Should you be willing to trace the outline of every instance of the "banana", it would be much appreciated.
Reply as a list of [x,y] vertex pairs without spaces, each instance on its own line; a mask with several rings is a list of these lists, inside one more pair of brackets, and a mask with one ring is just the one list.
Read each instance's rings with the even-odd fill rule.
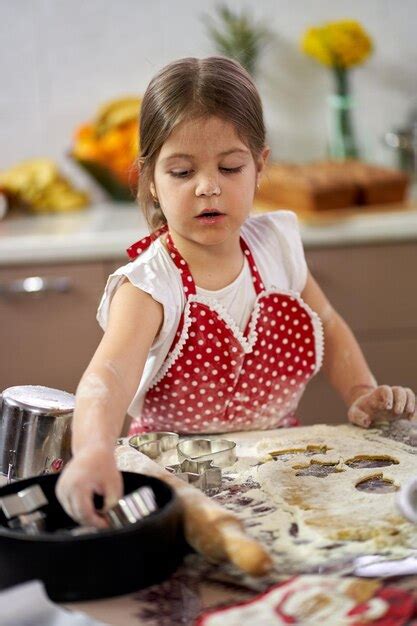
[[132,120],[136,120],[139,114],[141,99],[136,96],[121,98],[109,101],[100,107],[94,121],[95,129],[97,134],[101,135],[105,133],[111,128]]
[[3,172],[0,172],[0,185],[13,192],[17,194],[20,190],[28,187],[38,189],[47,186],[53,182],[57,176],[57,170],[55,165],[50,159],[32,159],[24,161],[17,165]]
[[0,172],[0,187],[17,203],[24,206],[29,210],[34,212],[47,211],[64,211],[85,207],[89,201],[88,194],[73,187],[59,172],[53,161],[48,159],[32,159],[21,163],[4,172]]

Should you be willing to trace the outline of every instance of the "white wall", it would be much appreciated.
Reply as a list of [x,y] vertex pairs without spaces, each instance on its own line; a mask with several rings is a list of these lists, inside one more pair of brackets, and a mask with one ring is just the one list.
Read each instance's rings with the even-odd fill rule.
[[[0,77],[0,168],[7,167],[23,159],[38,156],[49,156],[61,161],[70,144],[74,128],[93,115],[98,105],[107,99],[125,94],[141,93],[156,70],[173,59],[185,56],[206,56],[214,52],[201,18],[204,13],[214,12],[218,0],[174,0],[0,0]],[[357,119],[376,160],[386,161],[388,154],[380,145],[380,137],[391,126],[403,123],[408,110],[417,96],[417,0],[282,0],[228,1],[230,7],[251,7],[255,17],[266,21],[273,34],[273,40],[263,55],[257,82],[263,98],[270,144],[275,158],[306,160],[324,155],[326,122],[326,97],[332,86],[329,72],[299,52],[299,38],[307,26],[324,21],[349,17],[360,20],[374,38],[376,50],[369,63],[353,72],[353,87],[359,104]]]

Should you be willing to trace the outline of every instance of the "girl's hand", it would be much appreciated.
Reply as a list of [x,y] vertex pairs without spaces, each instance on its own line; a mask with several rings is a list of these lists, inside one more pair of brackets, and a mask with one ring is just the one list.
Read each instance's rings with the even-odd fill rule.
[[123,495],[122,477],[116,466],[113,447],[101,444],[91,447],[87,447],[79,451],[72,459],[64,469],[58,481],[56,489],[57,497],[65,511],[69,515],[80,524],[94,526],[98,528],[104,528],[108,526],[102,515],[95,509],[93,499],[95,493],[104,498],[104,509],[112,508]]
[[350,422],[364,428],[369,428],[375,421],[382,420],[386,420],[411,419],[414,415],[416,404],[416,399],[415,394],[411,389],[398,386],[381,385],[361,395],[354,400],[348,411],[348,418]]

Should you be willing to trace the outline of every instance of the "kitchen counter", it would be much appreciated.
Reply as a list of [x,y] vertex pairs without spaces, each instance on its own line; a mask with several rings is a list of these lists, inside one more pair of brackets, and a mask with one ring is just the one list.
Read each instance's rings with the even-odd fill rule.
[[[43,263],[51,263],[120,259],[125,256],[125,249],[133,242],[148,234],[148,228],[144,217],[134,204],[123,204],[105,203],[95,205],[84,211],[63,214],[30,216],[26,215],[7,217],[0,222],[0,265],[7,266],[36,262]],[[301,219],[301,234],[306,249],[311,248],[412,241],[417,241],[417,204],[414,200],[400,210],[385,210],[381,212],[346,212],[318,215],[312,219]]]
[[83,211],[62,214],[29,216],[23,215],[5,219],[0,222],[0,265],[16,265],[30,262],[53,263],[120,258],[125,255],[125,249],[136,240],[148,234],[148,228],[144,217],[134,204],[111,204],[97,204]]

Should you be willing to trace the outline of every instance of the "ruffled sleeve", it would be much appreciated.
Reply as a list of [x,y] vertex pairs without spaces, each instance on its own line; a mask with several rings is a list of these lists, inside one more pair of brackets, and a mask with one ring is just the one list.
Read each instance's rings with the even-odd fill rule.
[[297,215],[292,211],[285,211],[274,212],[270,216],[271,221],[277,232],[281,237],[281,240],[287,248],[287,258],[291,277],[292,289],[300,293],[302,292],[306,284],[308,271]]
[[[161,266],[157,255],[153,257],[146,252],[137,259],[119,268],[109,276],[97,313],[97,319],[102,329],[106,330],[108,323],[112,298],[119,286],[127,279],[137,288],[151,295],[154,300],[162,304],[164,312],[164,319],[162,327],[151,348],[156,348],[175,332],[180,318],[179,300],[181,302],[181,293],[177,285],[178,280],[176,276],[170,278],[169,274],[174,269]],[[179,291],[175,296],[175,287]]]
[[269,285],[301,293],[305,287],[308,271],[297,216],[293,211],[285,210],[280,210],[255,216],[246,222],[244,229],[248,236],[248,242],[252,247],[259,270],[263,269],[262,275],[269,278]]

